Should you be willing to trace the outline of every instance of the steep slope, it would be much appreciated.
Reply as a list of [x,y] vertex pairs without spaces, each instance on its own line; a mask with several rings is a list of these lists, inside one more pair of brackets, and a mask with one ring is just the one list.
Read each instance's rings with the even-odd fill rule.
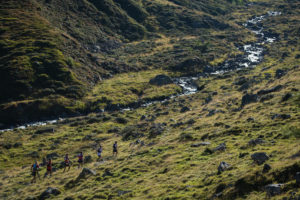
[[[0,118],[2,123],[7,125],[60,116],[67,116],[90,112],[90,103],[84,100],[89,91],[98,83],[118,73],[122,73],[160,68],[173,70],[182,63],[197,56],[199,62],[188,68],[189,73],[201,72],[208,63],[216,64],[222,61],[230,55],[239,53],[233,47],[238,43],[244,43],[252,39],[247,32],[240,26],[227,20],[230,16],[230,12],[239,7],[234,3],[221,0],[199,1],[139,1],[129,0],[123,1],[69,0],[65,1],[53,0],[30,0],[20,1],[10,0],[2,3],[0,8],[1,20],[1,67],[1,79]],[[183,69],[179,69],[180,73],[187,71]]]
[[[30,127],[24,130],[18,129],[0,133],[0,186],[0,199],[42,199],[42,193],[49,187],[57,188],[59,192],[49,197],[49,199],[251,199],[268,199],[265,185],[281,183],[280,194],[273,195],[271,199],[294,199],[300,196],[295,176],[300,170],[300,128],[299,124],[300,100],[300,72],[299,13],[300,5],[298,1],[284,1],[278,0],[252,4],[231,14],[235,23],[243,23],[246,19],[265,14],[267,9],[279,11],[283,14],[261,22],[270,36],[275,35],[279,38],[271,44],[267,43],[263,44],[267,51],[262,62],[253,69],[246,69],[198,78],[195,82],[202,90],[192,95],[180,97],[136,109],[113,112],[95,113],[85,116],[70,118],[47,127]],[[110,96],[104,88],[110,87],[113,92],[114,101],[125,101],[133,96],[130,91],[149,89],[146,84],[153,75],[162,73],[162,71],[123,74],[107,80],[95,88],[95,92],[104,90],[107,98]],[[40,163],[47,156],[53,159],[55,171],[52,177],[39,180],[37,184],[30,184],[30,166],[36,158]],[[91,160],[85,163],[85,167],[94,170],[95,174],[80,175],[82,169],[77,169],[77,155],[81,150],[85,156],[91,155]],[[66,152],[74,163],[70,171],[64,173],[61,163]],[[268,158],[262,165],[254,162],[252,154],[261,152],[267,154]],[[96,149],[100,142],[104,148],[103,162],[96,161]],[[112,143],[118,140],[119,154],[117,158],[112,157]],[[231,166],[222,169],[218,170],[221,162],[225,162]],[[40,172],[41,176],[46,170],[44,164]],[[272,168],[268,169],[263,164],[267,164]]]

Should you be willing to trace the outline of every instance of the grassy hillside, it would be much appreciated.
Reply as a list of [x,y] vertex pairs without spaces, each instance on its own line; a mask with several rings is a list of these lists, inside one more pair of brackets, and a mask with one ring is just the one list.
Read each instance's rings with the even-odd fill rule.
[[[0,89],[2,93],[0,100],[0,118],[4,119],[3,124],[19,123],[57,116],[64,116],[85,112],[91,108],[83,108],[84,99],[93,88],[103,80],[111,77],[115,74],[154,69],[173,70],[179,65],[187,60],[197,57],[201,62],[191,67],[187,70],[191,73],[201,72],[206,64],[216,65],[228,57],[240,53],[234,47],[238,44],[245,43],[254,39],[249,33],[230,19],[232,11],[244,6],[242,2],[233,2],[221,0],[199,1],[139,1],[133,0],[119,1],[103,0],[105,1],[83,0],[78,1],[70,0],[65,1],[53,0],[30,0],[20,1],[10,0],[2,3],[0,9],[1,23],[0,40],[1,44]],[[53,105],[61,108],[53,111]],[[179,73],[187,71],[182,68]],[[9,112],[9,118],[4,117]],[[34,113],[27,112],[34,109]],[[40,109],[42,103],[44,109]]]
[[[271,44],[265,44],[267,51],[262,63],[255,68],[197,79],[196,83],[204,88],[195,94],[181,97],[133,110],[118,112],[93,113],[86,116],[70,118],[48,127],[32,127],[24,130],[20,129],[0,133],[0,197],[4,199],[37,199],[47,187],[56,187],[61,193],[56,196],[51,196],[50,199],[251,199],[263,199],[268,198],[264,187],[269,184],[276,183],[283,184],[280,194],[270,197],[272,199],[287,199],[300,196],[299,188],[296,184],[295,174],[300,171],[300,128],[299,124],[300,98],[300,74],[299,61],[300,57],[299,30],[299,1],[277,1],[264,1],[231,13],[231,23],[240,24],[252,16],[266,13],[266,9],[281,11],[282,15],[264,20],[264,26],[269,33],[278,35],[279,39]],[[79,101],[73,107],[83,107],[87,101],[96,108],[102,108],[107,101],[124,104],[140,98],[159,97],[160,95],[174,93],[178,89],[175,85],[161,88],[150,86],[148,80],[158,74],[164,73],[175,74],[161,69],[117,75],[98,84]],[[34,160],[41,162],[47,155],[53,158],[55,171],[53,177],[40,180],[35,184],[30,184],[30,167]],[[81,151],[92,156],[92,161],[85,164],[87,168],[94,170],[97,174],[78,178],[82,170],[76,168],[76,154]],[[64,173],[60,164],[65,153],[69,153],[74,165],[69,172]],[[264,151],[270,158],[263,164],[258,166],[251,158],[251,154]],[[99,142],[104,146],[103,162],[96,162],[96,149]],[[119,154],[117,158],[112,158],[112,143],[118,140]],[[227,162],[231,167],[218,174],[218,167],[221,162]],[[194,1],[159,1],[172,6]],[[245,101],[246,94],[256,96],[255,100]],[[272,166],[269,171],[262,172],[265,164]],[[217,148],[223,142],[227,147],[221,151]],[[43,175],[46,170],[43,165],[39,174]],[[185,41],[193,40],[193,37],[186,37]],[[276,87],[278,90],[269,90]]]

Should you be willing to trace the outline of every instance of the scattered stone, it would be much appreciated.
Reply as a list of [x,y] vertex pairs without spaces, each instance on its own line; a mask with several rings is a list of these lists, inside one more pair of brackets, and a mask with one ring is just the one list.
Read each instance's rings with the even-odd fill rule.
[[248,119],[247,117],[247,122],[254,122],[254,118],[253,117],[249,117]]
[[238,78],[234,81],[235,86],[236,85],[242,85],[246,83],[248,81],[247,78],[246,78],[243,76]]
[[281,100],[282,102],[286,101],[292,97],[292,94],[290,93],[288,93],[284,95]]
[[249,93],[245,94],[242,98],[242,102],[241,105],[242,107],[248,104],[253,103],[258,101],[258,95],[254,94],[247,94]]
[[54,133],[55,131],[56,130],[52,127],[43,127],[45,128],[41,128],[34,133],[38,135],[40,134],[49,133]]
[[160,123],[156,123],[152,125],[149,132],[149,138],[153,138],[157,136],[162,134],[165,129],[163,125]]
[[110,169],[105,169],[104,173],[103,173],[102,177],[110,176],[114,176],[113,175],[109,170]]
[[190,125],[195,123],[196,121],[193,119],[191,119],[187,121],[187,122],[185,123]]
[[92,156],[88,155],[89,156],[85,156],[84,159],[84,163],[91,163],[92,161]]
[[77,178],[77,180],[79,180],[85,178],[90,175],[95,176],[96,174],[96,172],[95,171],[88,168],[83,168],[82,172],[81,172]]
[[287,114],[274,114],[271,118],[272,120],[279,119],[283,119],[283,120],[291,118],[291,115]]
[[267,173],[272,169],[270,165],[268,164],[264,164],[262,172],[265,173]]
[[56,196],[62,193],[56,188],[48,187],[39,197],[39,198],[37,199],[42,200],[49,198],[53,195],[54,196]]
[[146,116],[144,115],[142,115],[140,119],[141,121],[146,119]]
[[51,154],[47,154],[46,157],[47,159],[51,159],[59,157],[60,156],[56,153],[49,153]]
[[161,86],[163,85],[172,84],[173,82],[169,76],[161,74],[162,75],[158,75],[149,81],[150,84],[153,85]]
[[239,158],[242,158],[249,154],[250,153],[240,153],[239,156]]
[[263,163],[269,159],[269,156],[264,152],[258,152],[253,154],[252,153],[251,157],[254,161],[255,162],[259,165],[263,164]]
[[207,117],[215,115],[217,113],[226,113],[222,110],[221,110],[215,109],[217,110],[209,110],[209,113],[206,115]]
[[273,96],[275,95],[269,94],[265,95],[264,95],[260,97],[260,102],[262,102],[267,101],[275,97]]
[[268,94],[274,92],[276,92],[282,89],[284,87],[282,85],[278,85],[269,89],[263,90],[258,91],[257,94],[258,95],[263,95]]
[[217,146],[217,147],[213,149],[214,153],[216,151],[225,151],[226,149],[226,144],[225,143],[221,143],[221,144]]
[[115,120],[116,122],[122,124],[126,124],[128,122],[125,118],[119,117],[118,116]]
[[126,191],[118,190],[118,196],[121,196],[126,194],[132,192],[131,190]]
[[185,112],[190,111],[190,108],[186,106],[182,107],[180,111],[181,113]]
[[14,144],[13,147],[16,148],[23,146],[22,145],[22,143],[18,142]]
[[218,174],[220,174],[224,171],[230,168],[231,166],[227,163],[222,161],[219,166],[218,169]]
[[280,78],[286,74],[286,72],[285,71],[281,69],[277,69],[276,72],[275,77],[279,79]]
[[299,185],[300,185],[300,172],[297,172],[295,177],[296,181],[296,184]]
[[195,147],[206,146],[212,144],[209,142],[201,142],[199,143],[191,144],[191,147]]
[[256,146],[256,145],[265,143],[265,141],[260,138],[256,138],[258,139],[251,139],[248,143],[249,146]]
[[268,196],[273,196],[277,195],[281,193],[281,186],[283,186],[283,184],[270,184],[266,186],[265,187],[266,191]]
[[37,151],[33,151],[33,152],[26,154],[29,156],[33,158],[39,158],[40,157],[38,152]]

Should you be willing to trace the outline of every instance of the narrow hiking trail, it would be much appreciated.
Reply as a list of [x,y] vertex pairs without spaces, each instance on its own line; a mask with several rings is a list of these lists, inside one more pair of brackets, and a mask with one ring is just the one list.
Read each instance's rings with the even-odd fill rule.
[[[158,103],[162,103],[170,99],[182,96],[191,95],[198,91],[197,85],[193,82],[200,78],[205,76],[221,74],[232,71],[237,71],[246,68],[253,68],[263,60],[263,56],[265,52],[264,44],[272,43],[277,40],[277,36],[266,32],[263,26],[262,21],[269,17],[281,15],[281,12],[273,11],[268,11],[265,15],[258,16],[251,18],[242,25],[251,31],[255,34],[257,38],[256,42],[251,43],[238,47],[237,47],[240,51],[244,53],[236,56],[235,58],[227,60],[217,66],[207,66],[205,72],[192,76],[177,77],[172,79],[175,84],[179,85],[182,89],[182,93],[176,95],[170,96],[162,100],[153,100],[146,102],[136,102],[135,107],[124,107],[120,106],[114,109],[114,111],[123,111],[135,109],[141,107],[146,107],[153,104]],[[25,129],[29,127],[44,126],[46,125],[58,123],[64,120],[62,117],[57,119],[28,123],[23,125],[0,130],[0,132],[10,131],[14,129]],[[102,112],[111,111],[109,110],[102,110]]]

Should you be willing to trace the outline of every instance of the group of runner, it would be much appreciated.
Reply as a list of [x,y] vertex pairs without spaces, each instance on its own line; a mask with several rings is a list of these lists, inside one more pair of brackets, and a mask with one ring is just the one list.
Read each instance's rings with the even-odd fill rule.
[[[32,166],[31,165],[31,170],[33,178],[31,181],[31,183],[35,183],[36,181],[36,179],[37,175],[40,180],[39,169],[40,167],[37,161],[36,160]],[[44,178],[48,176],[49,176],[49,179],[52,175],[52,161],[50,157],[46,163],[46,172],[44,176]],[[67,153],[64,158],[64,168],[63,173],[68,167],[68,171],[69,171],[71,166],[71,162]],[[77,157],[78,157],[78,168],[79,168],[83,167],[84,160],[83,153],[84,152],[80,152]],[[102,153],[103,149],[102,145],[100,144],[98,149],[97,150],[97,154],[98,158],[97,161],[101,161],[102,157]],[[115,141],[113,145],[113,157],[116,157],[118,154],[118,148],[117,141]]]

